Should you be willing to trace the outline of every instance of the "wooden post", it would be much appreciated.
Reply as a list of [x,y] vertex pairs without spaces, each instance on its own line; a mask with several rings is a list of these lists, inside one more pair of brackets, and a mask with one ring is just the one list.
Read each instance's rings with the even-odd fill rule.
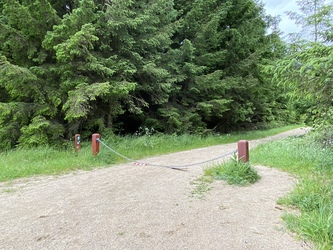
[[249,142],[245,140],[240,140],[238,143],[238,160],[243,162],[245,163],[249,161]]
[[95,156],[99,153],[100,147],[100,143],[98,139],[100,138],[100,135],[96,133],[92,135],[92,152],[93,156]]
[[81,147],[81,139],[80,134],[75,134],[74,141],[75,152],[79,152]]

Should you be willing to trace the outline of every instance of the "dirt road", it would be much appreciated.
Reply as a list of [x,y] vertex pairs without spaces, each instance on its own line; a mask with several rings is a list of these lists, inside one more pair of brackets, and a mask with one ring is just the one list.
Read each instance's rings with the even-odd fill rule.
[[[15,181],[11,183],[0,183],[0,249],[157,249],[201,249],[270,249],[285,250],[309,249],[307,244],[292,237],[280,219],[284,211],[275,206],[277,199],[293,189],[295,180],[287,174],[274,169],[258,166],[257,168],[262,178],[258,183],[245,187],[230,186],[221,181],[216,181],[208,186],[195,180],[202,175],[202,166],[191,167],[184,171],[148,166],[136,166],[132,164],[124,164],[107,168],[84,172],[79,172],[57,177],[46,177]],[[193,163],[213,158],[236,149],[236,144],[228,144],[145,159],[145,162],[168,165]],[[250,147],[267,141],[305,133],[305,129],[298,129],[260,140],[250,141]]]

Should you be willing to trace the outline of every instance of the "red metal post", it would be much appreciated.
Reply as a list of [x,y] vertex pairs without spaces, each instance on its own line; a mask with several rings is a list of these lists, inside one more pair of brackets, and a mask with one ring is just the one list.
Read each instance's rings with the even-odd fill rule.
[[99,153],[100,147],[100,143],[98,139],[100,138],[100,135],[96,133],[92,135],[92,152],[93,156],[95,156]]
[[249,161],[249,142],[245,140],[240,140],[238,143],[238,160],[243,162],[245,163]]
[[75,152],[79,152],[81,147],[81,139],[80,134],[75,134],[74,141]]

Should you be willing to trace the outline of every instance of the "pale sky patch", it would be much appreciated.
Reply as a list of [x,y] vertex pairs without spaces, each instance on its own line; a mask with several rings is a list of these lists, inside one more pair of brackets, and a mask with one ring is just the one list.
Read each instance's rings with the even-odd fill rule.
[[284,13],[287,11],[292,11],[296,12],[298,11],[298,7],[296,3],[296,0],[262,0],[262,1],[265,5],[266,13],[272,15],[272,16],[276,16],[280,15],[281,19],[282,19],[279,26],[281,31],[284,32],[284,35],[295,32],[299,32],[300,28],[295,25],[294,21],[290,20],[288,16]]

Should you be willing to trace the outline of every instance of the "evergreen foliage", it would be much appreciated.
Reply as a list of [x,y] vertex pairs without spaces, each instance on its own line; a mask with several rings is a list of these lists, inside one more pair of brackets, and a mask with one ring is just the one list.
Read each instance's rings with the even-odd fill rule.
[[0,5],[0,138],[2,142],[0,149],[8,149],[18,145],[25,147],[55,143],[76,133],[87,136],[94,132],[109,131],[113,132],[132,133],[140,126],[154,127],[157,131],[171,133],[194,132],[202,133],[208,130],[227,131],[257,123],[288,119],[282,89],[269,81],[270,75],[261,71],[264,65],[270,64],[283,54],[282,43],[278,35],[267,34],[268,22],[261,5],[253,0],[208,0],[183,1],[163,0],[76,0],[5,0]]
[[331,44],[331,36],[330,34],[332,29],[331,22],[333,15],[333,5],[320,0],[315,0],[311,1],[297,1],[302,14],[289,13],[294,20],[304,29],[309,29],[311,37],[306,37],[299,35],[300,40],[296,40],[289,45],[289,49],[286,56],[276,61],[274,71],[273,81],[288,88],[292,97],[296,100],[296,104],[303,114],[308,113],[307,122],[323,132],[329,144],[332,133],[326,133],[332,130],[333,123],[332,114],[333,114],[332,103],[333,92],[332,85],[332,60],[333,47]]

